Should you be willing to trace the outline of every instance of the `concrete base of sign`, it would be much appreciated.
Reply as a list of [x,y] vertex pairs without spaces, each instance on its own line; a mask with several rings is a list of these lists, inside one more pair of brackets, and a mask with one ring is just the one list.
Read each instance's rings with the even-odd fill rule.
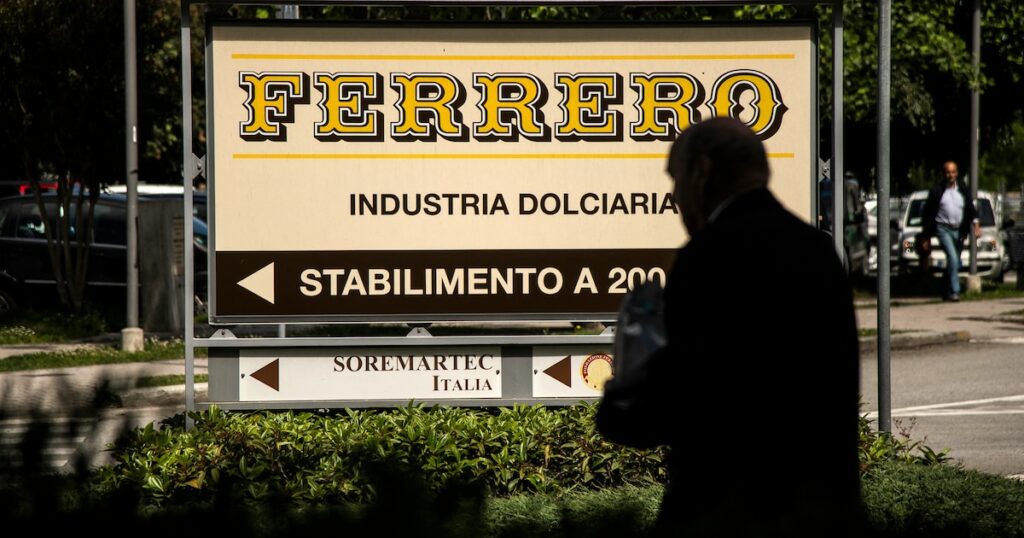
[[974,274],[968,274],[966,281],[966,289],[968,292],[975,293],[982,291],[982,281],[980,275]]
[[135,352],[142,351],[144,346],[144,331],[140,328],[124,328],[121,332],[122,337],[121,344],[121,350],[128,352]]

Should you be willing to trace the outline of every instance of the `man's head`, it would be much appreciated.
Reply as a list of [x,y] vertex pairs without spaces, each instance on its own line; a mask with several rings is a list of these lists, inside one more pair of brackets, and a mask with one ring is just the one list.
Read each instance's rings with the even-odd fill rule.
[[692,236],[704,228],[710,215],[721,203],[740,193],[767,186],[770,174],[766,153],[762,143],[746,125],[733,118],[713,118],[686,129],[672,145],[668,162],[668,171],[674,182],[674,198],[681,212],[684,224]]
[[943,166],[944,176],[950,186],[955,185],[958,178],[958,169],[957,164],[953,161],[946,161]]

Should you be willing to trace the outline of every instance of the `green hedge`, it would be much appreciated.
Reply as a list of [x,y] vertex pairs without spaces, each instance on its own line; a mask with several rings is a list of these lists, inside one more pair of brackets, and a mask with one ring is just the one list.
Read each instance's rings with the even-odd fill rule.
[[258,500],[281,495],[300,504],[347,501],[364,502],[374,496],[367,480],[374,465],[402,466],[414,471],[435,489],[451,483],[475,483],[500,496],[522,493],[552,493],[577,489],[594,489],[625,485],[648,485],[665,481],[664,449],[640,450],[607,443],[593,427],[596,406],[581,405],[558,409],[522,406],[491,411],[443,407],[427,408],[413,406],[384,411],[349,411],[337,416],[308,413],[227,413],[215,409],[196,416],[196,427],[187,433],[180,426],[158,429],[150,427],[133,432],[119,453],[117,465],[101,470],[101,486],[111,489],[133,486],[154,502],[205,499],[228,480],[248,499]]
[[[0,519],[11,536],[59,534],[101,528],[106,536],[179,536],[185,527],[191,537],[235,535],[272,538],[318,534],[514,537],[649,536],[657,513],[664,474],[661,451],[636,451],[604,443],[593,429],[594,406],[580,405],[568,408],[517,407],[498,411],[412,407],[383,411],[349,411],[339,415],[308,413],[226,413],[218,410],[196,415],[197,428],[184,433],[181,416],[162,429],[131,430],[118,450],[116,465],[67,475],[41,475],[0,462]],[[940,464],[947,457],[906,438],[878,434],[862,419],[861,446],[863,491],[868,525],[865,536],[916,536],[1024,537],[1024,483]]]
[[[391,470],[372,479],[377,498],[367,503],[329,503],[299,508],[280,499],[271,498],[258,503],[244,502],[223,490],[209,501],[150,507],[142,506],[143,500],[124,491],[111,494],[85,489],[72,478],[40,482],[16,489],[0,484],[0,518],[7,536],[26,536],[99,531],[107,538],[180,537],[184,532],[191,538],[234,536],[273,538],[300,536],[442,536],[446,538],[585,537],[613,536],[623,538],[651,536],[662,491],[661,485],[571,491],[558,494],[524,494],[507,497],[488,497],[478,487],[450,486],[439,492],[430,491],[424,483]],[[926,466],[888,463],[875,466],[863,478],[863,494],[867,517],[866,529],[858,536],[931,538],[938,537],[1003,538],[1024,537],[1024,483],[947,466]]]
[[[283,412],[229,413],[215,409],[194,416],[197,427],[185,433],[180,415],[175,425],[158,429],[151,427],[133,431],[119,451],[116,465],[100,470],[99,486],[107,489],[134,488],[148,503],[157,504],[207,500],[228,482],[244,498],[257,501],[280,496],[300,505],[340,502],[366,502],[375,496],[369,480],[374,466],[400,467],[418,475],[434,491],[453,483],[473,483],[486,489],[491,495],[504,496],[526,493],[553,493],[662,483],[666,478],[665,449],[640,450],[607,443],[594,428],[595,405],[581,404],[565,408],[522,406],[492,410],[413,406],[387,410],[350,410],[337,414]],[[860,455],[863,472],[884,461],[929,465],[944,462],[948,457],[906,437],[879,435],[861,418]]]
[[966,536],[978,538],[1024,537],[1024,482],[947,465],[929,466],[911,466],[885,462],[863,476],[862,494],[869,521],[878,534],[888,533],[894,536]]

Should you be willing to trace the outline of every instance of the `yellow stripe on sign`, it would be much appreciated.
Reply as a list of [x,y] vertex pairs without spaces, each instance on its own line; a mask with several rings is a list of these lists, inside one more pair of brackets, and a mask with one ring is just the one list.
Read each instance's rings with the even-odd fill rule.
[[[232,159],[269,160],[355,159],[359,160],[388,159],[472,159],[476,160],[485,159],[666,159],[668,154],[662,153],[480,153],[476,154],[462,153],[280,153],[233,153]],[[795,153],[767,153],[768,157],[772,159],[790,159],[795,157]]]
[[377,54],[288,54],[232,53],[231,58],[238,60],[343,60],[366,61],[407,60],[422,61],[571,61],[661,60],[688,61],[729,60],[795,60],[796,54],[694,54],[672,55],[399,55]]

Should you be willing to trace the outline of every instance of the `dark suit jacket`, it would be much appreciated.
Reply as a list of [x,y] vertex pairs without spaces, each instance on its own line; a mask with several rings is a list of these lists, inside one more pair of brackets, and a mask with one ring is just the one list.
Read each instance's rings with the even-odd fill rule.
[[[947,187],[947,183],[944,179],[931,188],[922,211],[922,232],[928,237],[936,236],[936,218],[938,213],[940,200]],[[959,233],[961,241],[972,232],[972,223],[977,215],[971,191],[964,182],[958,180],[957,187],[964,200],[964,208]]]
[[[624,417],[603,404],[598,413],[598,428],[611,440],[633,446],[670,445],[670,483],[661,515],[699,535],[811,536],[834,524],[847,526],[860,500],[857,450],[859,370],[858,340],[850,287],[829,237],[787,212],[767,190],[755,190],[736,197],[704,231],[691,239],[679,252],[665,291],[665,316],[669,345],[651,360],[650,376],[638,392],[636,408]],[[606,388],[608,398],[617,390],[613,379]]]

